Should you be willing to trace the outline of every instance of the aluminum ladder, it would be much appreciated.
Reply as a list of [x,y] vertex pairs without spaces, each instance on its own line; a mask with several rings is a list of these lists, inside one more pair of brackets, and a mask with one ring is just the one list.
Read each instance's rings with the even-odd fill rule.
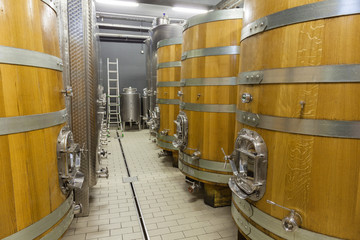
[[118,59],[117,57],[115,62],[111,62],[108,57],[107,60],[107,81],[108,85],[107,100],[107,125],[108,131],[112,126],[116,126],[117,130],[121,130],[121,132],[123,132],[120,111],[120,103],[119,80],[119,76]]

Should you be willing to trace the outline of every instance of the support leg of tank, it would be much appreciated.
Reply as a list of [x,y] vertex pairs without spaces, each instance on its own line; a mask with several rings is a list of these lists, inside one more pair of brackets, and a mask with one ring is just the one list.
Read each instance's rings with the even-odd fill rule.
[[172,165],[174,168],[178,168],[178,151],[174,151],[173,150],[172,155],[173,160]]
[[221,186],[205,183],[204,186],[204,203],[212,207],[219,207],[230,206],[231,204],[232,195],[231,191],[228,186]]

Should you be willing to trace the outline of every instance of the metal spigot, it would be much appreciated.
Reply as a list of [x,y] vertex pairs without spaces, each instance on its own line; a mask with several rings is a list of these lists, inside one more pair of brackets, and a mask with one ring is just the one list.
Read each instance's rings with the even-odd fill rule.
[[170,156],[170,152],[164,151],[164,150],[162,151],[159,153],[158,154],[159,159],[161,157]]
[[107,151],[105,149],[101,149],[98,153],[99,154],[101,158],[107,158]]
[[68,86],[63,90],[60,92],[64,94],[64,96],[68,97],[72,97],[73,95],[73,90],[71,86]]
[[293,232],[295,231],[301,226],[302,222],[302,218],[300,214],[293,209],[290,209],[288,208],[275,203],[275,202],[268,200],[267,199],[267,203],[277,206],[286,210],[290,212],[289,215],[282,219],[282,225],[284,230],[288,232]]
[[104,178],[108,179],[109,175],[109,172],[107,166],[106,168],[102,168],[96,172],[98,178]]
[[201,187],[200,183],[195,181],[191,181],[187,179],[186,178],[186,182],[190,184],[189,188],[188,186],[188,191],[191,193],[198,192]]
[[160,134],[160,135],[164,136],[167,136],[170,130],[171,129],[165,129],[161,131]]
[[78,214],[82,213],[82,208],[83,208],[81,203],[77,204],[74,202],[73,203],[73,211],[75,215]]
[[179,97],[183,96],[183,92],[182,91],[178,91],[177,94]]
[[227,166],[227,163],[231,161],[230,160],[232,159],[232,156],[231,155],[227,155],[222,147],[221,149],[224,155],[224,168],[223,166],[224,170]]
[[193,152],[192,156],[190,157],[195,160],[200,159],[201,153],[200,151],[196,150],[197,151]]

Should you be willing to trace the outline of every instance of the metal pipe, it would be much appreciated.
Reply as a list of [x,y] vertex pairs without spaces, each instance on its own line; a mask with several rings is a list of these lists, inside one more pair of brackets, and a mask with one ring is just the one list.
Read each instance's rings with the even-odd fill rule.
[[103,33],[96,33],[95,35],[100,37],[117,38],[133,39],[140,40],[145,40],[149,38],[149,36],[136,35],[120,34]]
[[[157,18],[153,16],[140,15],[122,14],[118,13],[102,12],[97,12],[96,15],[97,18],[106,18],[117,19],[135,21],[148,22],[153,23],[153,21]],[[170,18],[170,21],[173,22],[182,22],[187,21],[184,19],[174,18]]]
[[148,27],[139,26],[125,25],[119,24],[101,23],[97,23],[96,26],[97,26],[101,29],[108,29],[125,30],[138,30],[144,32],[146,32],[150,30],[152,28]]

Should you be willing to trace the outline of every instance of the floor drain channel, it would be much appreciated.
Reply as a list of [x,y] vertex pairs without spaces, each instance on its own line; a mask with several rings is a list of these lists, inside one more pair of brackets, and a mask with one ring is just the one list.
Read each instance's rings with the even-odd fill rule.
[[131,191],[132,189],[133,196],[135,203],[138,215],[142,230],[144,239],[146,240],[150,240],[145,223],[143,217],[139,203],[137,198],[135,189],[133,183],[134,182],[138,180],[137,176],[133,177],[131,177],[130,171],[128,166],[124,151],[120,138],[118,130],[116,133],[117,133],[118,139],[122,153],[128,176],[129,177],[123,177],[123,182],[126,183],[130,183]]

